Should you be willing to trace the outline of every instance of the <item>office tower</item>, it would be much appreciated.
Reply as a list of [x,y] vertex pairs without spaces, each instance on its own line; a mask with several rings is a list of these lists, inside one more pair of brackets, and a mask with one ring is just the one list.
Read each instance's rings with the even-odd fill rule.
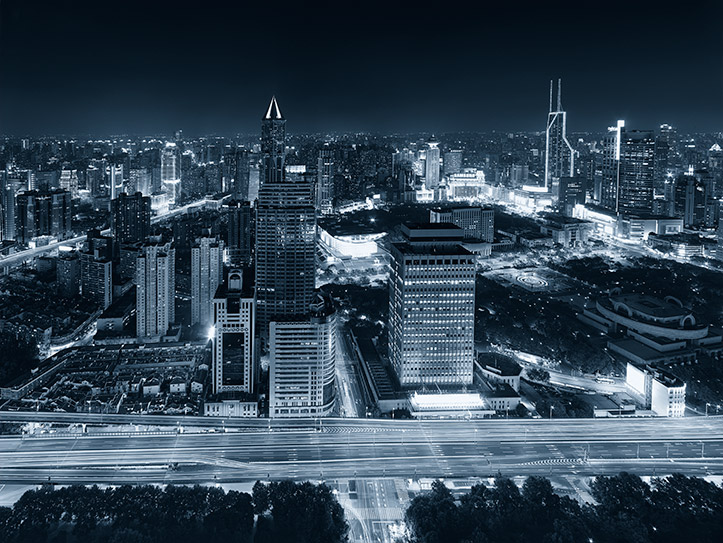
[[250,202],[246,201],[233,200],[224,206],[227,211],[228,219],[228,234],[227,238],[228,242],[227,252],[229,265],[234,268],[249,266],[252,259],[252,243],[253,223],[252,208]]
[[32,239],[39,236],[53,236],[59,239],[66,239],[71,233],[71,199],[69,191],[55,190],[51,192],[25,191],[16,196],[15,216],[16,222],[15,227],[16,239],[26,244]]
[[618,211],[622,213],[629,213],[652,212],[653,204],[653,190],[655,151],[655,134],[651,131],[623,130],[620,145],[619,178],[618,185]]
[[284,182],[283,158],[285,123],[273,98],[262,124],[262,146],[264,150],[265,178],[259,190],[256,224],[256,261],[257,325],[260,336],[265,340],[269,337],[268,325],[270,321],[285,316],[302,314],[308,311],[315,287],[316,219],[314,204],[314,184],[307,180]]
[[63,169],[60,176],[59,184],[60,188],[67,191],[71,193],[71,198],[78,198],[79,182],[77,172],[77,170]]
[[669,145],[664,139],[659,136],[655,140],[654,163],[654,183],[653,188],[655,197],[664,197],[666,193],[666,183],[668,180],[668,170],[670,150]]
[[86,240],[80,254],[81,293],[83,297],[92,302],[96,307],[104,309],[112,303],[112,271],[113,241],[111,237],[102,235],[98,230],[92,230],[87,233]]
[[136,301],[137,335],[140,338],[158,339],[167,333],[169,327],[175,320],[175,251],[172,241],[164,241],[161,236],[151,236],[141,247],[141,252],[136,261]]
[[618,211],[618,191],[619,177],[620,145],[622,134],[625,124],[625,120],[618,120],[616,126],[608,128],[608,132],[603,141],[603,149],[600,179],[599,200],[600,205],[612,211]]
[[80,261],[78,253],[74,251],[73,252],[61,253],[58,258],[56,269],[56,280],[58,292],[62,297],[69,298],[75,297],[79,294],[81,281],[80,265]]
[[110,196],[111,200],[116,198],[123,190],[123,166],[121,165],[109,164],[106,169],[107,181],[109,189],[107,194]]
[[425,189],[432,190],[439,188],[440,174],[440,151],[438,146],[439,144],[435,142],[428,142],[426,152],[424,173],[425,179]]
[[175,205],[180,199],[180,172],[178,166],[178,150],[175,143],[167,142],[162,152],[161,157],[161,166],[160,173],[162,190],[166,194],[168,203],[171,206]]
[[120,193],[117,198],[111,201],[111,228],[113,236],[117,243],[134,243],[142,241],[150,234],[151,216],[151,199],[140,192],[130,195],[124,193]]
[[268,338],[268,323],[275,318],[305,313],[312,299],[315,283],[316,221],[315,216],[313,186],[310,182],[284,183],[267,183],[260,187],[256,223],[256,255],[257,320],[261,337]]
[[3,223],[2,228],[2,240],[16,240],[16,199],[17,185],[11,181],[6,181],[6,184],[0,187],[0,202],[3,214],[2,219]]
[[492,242],[494,239],[494,211],[491,209],[484,209],[480,207],[459,207],[461,208],[443,209],[436,209],[430,210],[430,223],[450,223],[459,227],[463,230],[464,240],[470,240]]
[[317,197],[316,202],[317,210],[322,214],[329,214],[333,212],[335,166],[333,150],[326,147],[319,151],[317,166]]
[[674,193],[674,215],[683,219],[683,224],[685,228],[713,227],[717,221],[717,204],[713,194],[713,180],[707,171],[699,171],[679,175],[676,179]]
[[252,393],[256,382],[255,341],[254,331],[255,323],[255,301],[252,287],[249,280],[244,281],[242,270],[231,269],[227,281],[218,288],[213,299],[213,358],[212,385],[214,394],[227,391],[240,391]]
[[232,188],[232,195],[235,200],[248,200],[249,196],[250,180],[251,168],[250,161],[251,159],[249,151],[244,149],[237,149],[235,156],[236,164],[235,176]]
[[389,358],[402,386],[409,387],[432,385],[447,386],[471,385],[473,380],[474,342],[475,274],[474,255],[460,246],[464,232],[454,224],[404,224],[402,230],[406,241],[391,244],[391,268],[389,284]]
[[444,154],[443,164],[444,170],[444,175],[450,175],[462,172],[463,160],[463,154],[462,150],[450,150]]
[[619,120],[616,127],[610,127],[604,143],[600,198],[600,205],[621,214],[651,213],[653,209],[655,158],[655,137],[652,131],[626,130],[624,121]]
[[564,215],[572,216],[573,209],[578,204],[584,204],[586,200],[586,193],[587,187],[585,178],[581,176],[572,177],[564,176],[559,179],[557,199],[558,203],[557,207]]
[[305,316],[270,322],[269,403],[269,417],[311,417],[326,416],[332,413],[335,400],[335,365],[337,353],[337,332],[336,313],[330,299],[318,293]]
[[270,104],[262,120],[261,149],[262,157],[260,181],[261,186],[265,183],[280,183],[284,181],[286,130],[285,126],[286,122],[281,113],[275,97],[272,97]]
[[682,164],[681,160],[680,143],[676,128],[668,124],[662,124],[659,128],[659,134],[658,139],[662,142],[666,143],[668,148],[668,167],[673,170],[681,168]]
[[575,152],[567,139],[566,128],[566,112],[562,109],[561,100],[561,79],[558,80],[556,108],[553,110],[553,81],[550,82],[550,98],[545,143],[545,171],[544,186],[547,191],[561,176],[575,176],[574,166]]
[[213,298],[223,278],[223,262],[224,242],[214,237],[210,237],[210,230],[205,237],[198,238],[191,249],[191,325],[197,324],[208,325],[211,321],[211,311],[213,304]]

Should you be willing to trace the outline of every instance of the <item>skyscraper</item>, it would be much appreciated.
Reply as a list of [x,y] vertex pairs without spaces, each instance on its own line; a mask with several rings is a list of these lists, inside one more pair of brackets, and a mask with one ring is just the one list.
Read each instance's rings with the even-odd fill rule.
[[27,244],[32,238],[40,236],[53,236],[63,240],[71,234],[71,197],[69,191],[55,190],[51,192],[26,191],[16,195],[15,216],[15,229],[16,239]]
[[653,131],[626,130],[624,121],[619,120],[616,127],[611,127],[604,142],[600,204],[604,207],[624,215],[644,213],[651,213],[653,209],[656,140]]
[[97,230],[91,230],[87,234],[83,249],[80,253],[80,270],[81,292],[82,296],[100,308],[105,309],[112,303],[112,276],[113,238],[103,235]]
[[316,206],[320,213],[325,214],[330,214],[333,210],[334,188],[334,181],[335,167],[333,150],[326,147],[319,151],[317,167],[317,193]]
[[227,248],[229,264],[232,268],[237,268],[250,265],[252,258],[252,247],[253,217],[251,204],[247,201],[232,200],[224,205],[227,210],[228,220],[228,248]]
[[112,233],[117,243],[135,243],[143,241],[150,234],[151,216],[151,199],[140,192],[136,192],[135,194],[131,195],[124,193],[119,194],[117,198],[111,201],[111,227]]
[[459,245],[463,239],[463,230],[452,224],[430,224],[403,225],[402,229],[407,241],[392,244],[389,287],[389,357],[401,384],[406,387],[430,385],[450,386],[471,385],[473,380],[474,342],[475,274],[475,256]]
[[286,134],[286,122],[281,113],[275,97],[272,97],[270,104],[262,120],[261,148],[262,156],[262,160],[260,180],[261,185],[268,182],[273,183],[279,183],[284,181],[285,156]]
[[162,152],[161,157],[161,170],[160,172],[162,188],[167,197],[168,205],[174,205],[180,198],[180,169],[178,166],[178,151],[175,143],[167,142]]
[[430,142],[427,144],[425,168],[425,189],[432,190],[439,188],[440,174],[440,150],[437,142]]
[[553,183],[563,176],[575,176],[574,164],[575,152],[567,139],[566,128],[566,112],[562,110],[561,99],[561,80],[558,79],[558,84],[556,108],[553,110],[553,81],[550,82],[550,97],[549,110],[546,130],[545,151],[545,170],[544,187],[548,191]]
[[171,241],[164,241],[161,236],[152,236],[141,246],[141,252],[136,261],[136,302],[137,334],[138,338],[157,339],[166,334],[170,326],[175,320],[175,250]]
[[213,298],[223,278],[223,256],[224,242],[214,237],[210,237],[210,231],[207,236],[196,239],[191,251],[191,325],[198,323],[205,325],[210,324],[212,317],[211,313],[213,302]]
[[285,121],[281,117],[276,100],[273,98],[262,124],[262,146],[264,150],[265,178],[259,190],[256,224],[256,254],[257,323],[260,336],[266,340],[269,334],[268,325],[270,321],[281,317],[306,313],[311,302],[315,286],[316,219],[314,204],[315,199],[313,183],[306,180],[291,182],[285,181],[283,168],[285,143],[282,138],[285,132]]
[[335,400],[335,365],[337,353],[337,333],[336,312],[330,299],[322,294],[317,294],[306,315],[279,321],[273,321],[270,325],[269,404],[269,417],[306,417],[325,416],[331,413]]
[[74,251],[69,253],[61,253],[58,258],[56,272],[56,282],[59,294],[64,297],[68,298],[72,298],[78,295],[80,288],[80,280],[81,276],[80,269],[80,260],[77,252]]
[[255,301],[250,281],[244,281],[242,270],[231,269],[227,281],[218,288],[213,298],[213,312],[214,328],[212,384],[214,394],[229,391],[253,392],[256,380],[254,327],[255,323]]

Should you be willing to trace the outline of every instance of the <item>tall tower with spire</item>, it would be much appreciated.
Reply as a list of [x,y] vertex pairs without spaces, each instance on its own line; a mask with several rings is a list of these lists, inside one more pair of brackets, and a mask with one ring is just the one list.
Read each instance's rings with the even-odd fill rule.
[[285,123],[274,97],[262,121],[262,136],[263,168],[257,206],[255,260],[257,307],[257,325],[259,334],[264,341],[269,338],[269,322],[308,313],[313,298],[315,286],[316,219],[314,186],[312,180],[286,180],[284,173]]
[[260,180],[261,185],[268,182],[277,183],[283,182],[284,178],[286,131],[286,121],[282,115],[274,95],[262,119],[261,142],[262,160]]
[[549,110],[546,131],[545,156],[545,189],[549,190],[553,183],[559,181],[560,177],[574,177],[574,160],[575,152],[567,139],[566,128],[566,112],[562,109],[561,100],[561,79],[558,79],[556,105],[553,109],[553,80],[550,81],[550,87]]

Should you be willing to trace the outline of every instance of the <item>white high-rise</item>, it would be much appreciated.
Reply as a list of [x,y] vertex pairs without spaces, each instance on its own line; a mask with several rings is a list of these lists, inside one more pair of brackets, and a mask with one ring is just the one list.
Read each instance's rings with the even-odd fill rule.
[[137,337],[156,341],[168,332],[169,327],[175,320],[175,251],[171,241],[164,242],[160,236],[152,236],[141,248],[141,252],[136,261],[136,301]]
[[256,380],[255,349],[254,327],[255,323],[255,300],[250,281],[244,281],[242,271],[233,269],[229,273],[227,282],[219,287],[213,299],[213,316],[214,328],[212,384],[214,394],[231,391],[253,392]]
[[337,328],[336,315],[331,300],[318,294],[315,301],[311,306],[311,314],[292,319],[270,323],[270,355],[269,416],[283,418],[327,416],[331,413],[335,402],[335,368],[337,352]]
[[224,242],[214,237],[202,237],[197,239],[191,250],[191,324],[200,323],[206,325],[211,323],[212,317],[211,313],[213,304],[213,298],[223,278],[223,264]]
[[561,80],[558,80],[558,86],[556,108],[553,108],[553,89],[552,80],[550,84],[550,103],[546,131],[545,156],[545,189],[549,190],[561,177],[573,177],[575,173],[574,165],[575,151],[567,139],[566,126],[566,112],[562,110],[561,99]]

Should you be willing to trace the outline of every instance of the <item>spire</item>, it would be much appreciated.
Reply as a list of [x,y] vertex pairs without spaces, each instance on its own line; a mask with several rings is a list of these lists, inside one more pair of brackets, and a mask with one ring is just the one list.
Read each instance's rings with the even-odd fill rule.
[[549,112],[552,112],[553,96],[553,80],[550,80],[550,84],[549,101]]
[[561,100],[561,79],[558,79],[558,83],[557,102],[557,112],[562,111]]
[[263,120],[279,120],[283,119],[283,118],[276,100],[275,96],[272,96],[272,98],[266,113]]

